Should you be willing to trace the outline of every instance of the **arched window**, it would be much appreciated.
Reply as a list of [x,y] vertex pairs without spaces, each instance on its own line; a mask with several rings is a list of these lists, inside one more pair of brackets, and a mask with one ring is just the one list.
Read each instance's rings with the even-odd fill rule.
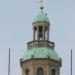
[[51,71],[51,75],[55,75],[55,69],[52,69]]
[[44,75],[44,70],[42,68],[38,68],[37,71],[37,75]]
[[29,69],[26,70],[26,75],[29,75]]

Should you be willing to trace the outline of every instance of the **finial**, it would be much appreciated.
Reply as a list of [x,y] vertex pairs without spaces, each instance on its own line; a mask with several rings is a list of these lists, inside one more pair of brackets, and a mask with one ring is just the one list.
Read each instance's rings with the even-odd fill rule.
[[47,16],[47,13],[44,14]]
[[40,8],[42,11],[43,7],[43,0],[40,0]]

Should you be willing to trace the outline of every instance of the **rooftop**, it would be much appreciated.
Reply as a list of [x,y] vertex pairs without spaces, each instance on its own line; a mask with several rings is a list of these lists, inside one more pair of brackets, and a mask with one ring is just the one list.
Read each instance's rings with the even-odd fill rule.
[[22,61],[25,61],[33,58],[37,58],[35,59],[40,58],[40,59],[43,58],[48,58],[59,61],[60,59],[57,53],[55,53],[57,52],[52,49],[48,48],[34,48],[30,50],[27,50],[24,54],[22,58]]

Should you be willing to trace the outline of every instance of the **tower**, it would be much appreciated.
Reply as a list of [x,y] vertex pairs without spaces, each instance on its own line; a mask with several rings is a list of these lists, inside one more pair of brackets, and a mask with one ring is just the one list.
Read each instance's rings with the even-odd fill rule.
[[[27,50],[24,55],[20,60],[20,62],[22,70],[22,75],[60,75],[61,60],[55,50],[54,51],[55,43],[50,41],[49,40],[50,25],[50,24],[49,20],[47,16],[48,15],[44,13],[43,9],[43,5],[41,4],[40,11],[39,15],[37,15],[32,24],[33,30],[33,40],[27,43]],[[40,2],[42,3],[42,1]]]

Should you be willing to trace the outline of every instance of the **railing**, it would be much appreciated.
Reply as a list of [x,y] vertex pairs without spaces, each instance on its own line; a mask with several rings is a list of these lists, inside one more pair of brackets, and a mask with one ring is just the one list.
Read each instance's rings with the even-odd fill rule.
[[39,41],[35,40],[27,43],[28,47],[28,49],[30,49],[36,47],[45,47],[50,48],[54,48],[55,46],[54,42],[49,41],[45,40],[41,40]]

